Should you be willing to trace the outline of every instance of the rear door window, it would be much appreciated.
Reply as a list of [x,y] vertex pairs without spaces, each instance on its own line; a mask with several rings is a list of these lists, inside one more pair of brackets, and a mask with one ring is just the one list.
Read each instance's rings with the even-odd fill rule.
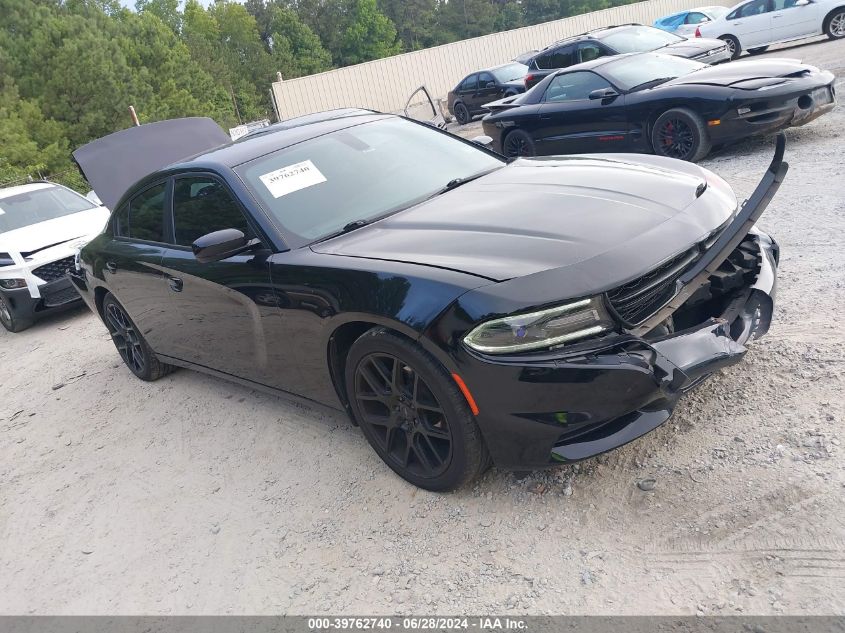
[[166,192],[166,183],[160,183],[149,188],[131,199],[128,210],[128,226],[124,226],[121,221],[118,228],[120,236],[138,240],[154,242],[164,242],[164,207]]
[[576,63],[575,56],[575,47],[570,45],[558,48],[545,55],[542,56],[537,59],[537,66],[541,69],[555,69],[568,67]]
[[461,92],[475,91],[477,84],[477,74],[473,74],[468,77],[461,83],[460,88]]

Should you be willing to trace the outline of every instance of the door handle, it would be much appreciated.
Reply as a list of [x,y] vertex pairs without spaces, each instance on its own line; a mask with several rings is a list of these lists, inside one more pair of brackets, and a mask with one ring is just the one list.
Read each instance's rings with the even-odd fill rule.
[[742,22],[733,22],[733,25],[736,26],[742,25]]
[[780,14],[776,15],[773,15],[772,17],[773,19],[778,18],[784,17]]
[[169,277],[168,282],[171,290],[175,292],[181,292],[183,289],[183,281],[181,278],[173,277]]
[[117,272],[117,267],[116,263],[110,261],[105,263],[105,267],[107,271],[113,274]]

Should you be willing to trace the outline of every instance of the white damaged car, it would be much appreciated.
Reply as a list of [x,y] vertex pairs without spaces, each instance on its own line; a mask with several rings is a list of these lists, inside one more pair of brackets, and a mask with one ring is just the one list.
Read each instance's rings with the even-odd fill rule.
[[0,189],[0,322],[10,332],[18,332],[28,327],[43,314],[75,304],[81,299],[65,273],[74,266],[74,259],[80,248],[102,231],[109,217],[109,210],[63,186],[47,182],[36,182],[18,186]]

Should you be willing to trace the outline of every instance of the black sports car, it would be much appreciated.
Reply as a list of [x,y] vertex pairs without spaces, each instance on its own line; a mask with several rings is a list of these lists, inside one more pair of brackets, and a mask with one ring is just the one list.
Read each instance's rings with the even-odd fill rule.
[[600,152],[648,152],[696,162],[716,146],[810,122],[835,107],[834,74],[793,60],[779,59],[736,62],[715,67],[676,57],[650,53],[645,53],[593,60],[555,73],[523,95],[486,104],[491,113],[483,119],[484,133],[493,139],[493,147],[509,157]]
[[753,227],[785,175],[782,138],[774,161],[752,197],[742,207],[721,177],[688,163],[648,155],[511,160],[433,127],[391,115],[358,112],[227,143],[152,171],[129,187],[126,182],[140,175],[135,166],[175,160],[182,145],[194,150],[207,135],[195,119],[133,127],[78,149],[74,156],[105,202],[115,209],[106,230],[80,251],[72,280],[89,306],[103,321],[128,368],[142,380],[156,380],[178,365],[346,411],[387,465],[411,483],[438,491],[468,483],[491,462],[506,468],[535,468],[587,458],[631,441],[666,421],[680,395],[717,369],[739,361],[746,342],[766,332],[772,316],[778,249],[770,237]]
[[557,70],[603,57],[634,53],[659,51],[665,54],[696,60],[711,65],[731,60],[731,52],[726,43],[719,39],[701,38],[688,39],[653,27],[636,24],[623,25],[604,27],[558,41],[542,50],[526,62],[528,71],[524,79],[525,88],[529,89]]
[[474,116],[484,113],[483,105],[492,100],[519,94],[525,92],[524,77],[527,71],[527,66],[516,61],[496,67],[471,73],[463,79],[448,93],[447,104],[449,112],[462,124],[468,123]]

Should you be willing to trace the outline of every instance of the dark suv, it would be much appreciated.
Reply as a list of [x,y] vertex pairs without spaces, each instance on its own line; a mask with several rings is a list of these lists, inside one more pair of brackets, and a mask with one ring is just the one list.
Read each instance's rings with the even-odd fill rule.
[[534,55],[528,62],[528,72],[524,77],[525,88],[529,89],[556,70],[605,56],[627,53],[656,51],[712,64],[729,61],[731,57],[729,49],[722,40],[696,38],[688,39],[648,26],[636,24],[628,24],[597,29],[556,42]]
[[482,106],[487,103],[506,97],[515,95],[525,91],[524,78],[529,67],[516,61],[503,65],[469,74],[448,94],[448,108],[450,113],[462,124],[469,122],[472,117],[486,112]]

